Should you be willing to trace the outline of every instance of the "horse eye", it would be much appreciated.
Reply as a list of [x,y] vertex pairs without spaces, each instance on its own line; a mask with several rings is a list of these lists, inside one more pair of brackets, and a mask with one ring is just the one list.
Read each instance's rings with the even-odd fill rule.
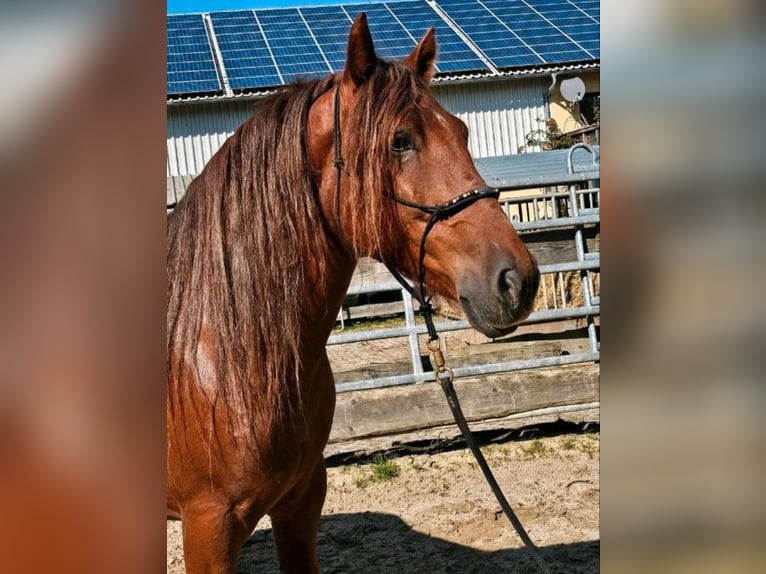
[[412,137],[409,133],[403,132],[399,132],[395,134],[395,136],[392,145],[392,150],[397,153],[403,153],[407,151],[413,150],[415,147]]

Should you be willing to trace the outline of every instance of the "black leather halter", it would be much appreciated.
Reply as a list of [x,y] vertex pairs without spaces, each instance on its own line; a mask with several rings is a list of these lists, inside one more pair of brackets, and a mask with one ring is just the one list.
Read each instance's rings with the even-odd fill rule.
[[[387,193],[386,196],[401,205],[418,210],[430,216],[421,239],[419,253],[418,266],[417,289],[410,284],[399,272],[387,264],[386,266],[392,275],[412,297],[416,299],[421,305],[421,312],[425,319],[430,341],[439,339],[432,320],[433,310],[430,296],[426,295],[425,288],[425,276],[426,272],[425,261],[427,237],[436,224],[465,209],[480,199],[488,198],[499,199],[499,190],[486,186],[481,186],[465,192],[442,204],[430,205],[419,204],[399,197],[392,193]],[[335,90],[334,103],[334,134],[335,157],[334,164],[337,172],[336,185],[336,213],[339,230],[341,225],[340,210],[340,185],[342,170],[344,164],[341,149],[340,118],[340,86]]]

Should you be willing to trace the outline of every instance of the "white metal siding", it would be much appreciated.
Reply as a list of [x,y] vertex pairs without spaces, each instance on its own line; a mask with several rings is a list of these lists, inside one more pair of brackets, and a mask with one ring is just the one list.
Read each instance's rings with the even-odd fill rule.
[[519,148],[526,145],[526,135],[542,127],[549,114],[546,98],[549,81],[546,77],[538,79],[516,79],[468,84],[435,86],[433,90],[437,98],[445,108],[462,119],[469,128],[469,148],[473,157],[479,158],[513,154],[518,153]]
[[[469,127],[469,148],[474,158],[515,154],[526,142],[526,135],[543,126],[538,120],[546,120],[549,114],[546,99],[549,79],[514,79],[466,84],[434,86],[434,95],[447,109],[461,118]],[[167,116],[167,176],[196,175],[239,125],[252,115],[255,105],[253,101],[210,103],[197,105],[169,106]]]
[[251,100],[243,102],[229,102],[209,103],[198,105],[170,106],[167,111],[167,176],[198,175],[204,166],[236,128],[251,116],[254,110],[254,104]]

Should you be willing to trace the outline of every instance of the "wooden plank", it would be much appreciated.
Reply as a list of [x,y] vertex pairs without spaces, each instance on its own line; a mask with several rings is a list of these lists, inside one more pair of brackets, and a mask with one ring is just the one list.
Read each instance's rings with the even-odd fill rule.
[[[462,436],[456,424],[453,422],[448,424],[404,433],[332,442],[327,445],[324,452],[325,457],[346,454],[352,454],[358,456],[368,455],[377,451],[386,450],[417,441],[450,441]],[[535,425],[542,425],[559,421],[581,424],[587,422],[600,423],[600,412],[598,408],[592,408],[585,406],[580,409],[562,413],[550,414],[540,414],[540,410],[514,414],[506,417],[473,422],[470,426],[472,432],[488,430],[511,429],[518,429]]]
[[[554,406],[582,404],[599,400],[599,367],[593,363],[570,366],[522,371],[455,380],[455,387],[468,421],[475,421],[502,417]],[[366,437],[381,436],[450,424],[452,416],[440,387],[434,383],[344,393],[338,394],[333,425],[330,437],[331,442],[354,440]]]
[[378,303],[363,305],[357,305],[344,307],[342,311],[346,321],[364,318],[387,316],[400,314],[404,314],[404,305],[402,300],[386,303]]
[[[536,258],[539,265],[544,265],[577,261],[577,256],[573,230],[551,230],[543,232],[526,233],[522,235],[522,239],[530,251]],[[597,229],[593,227],[586,227],[583,231],[583,236],[586,242],[588,252],[598,252],[600,248],[600,235]]]
[[[561,356],[562,344],[558,341],[540,341],[522,342],[514,341],[506,343],[487,343],[479,345],[471,345],[458,350],[448,352],[450,366],[455,368],[543,357]],[[386,376],[406,374],[412,372],[412,364],[408,362],[387,362],[376,364],[367,364],[362,368],[346,371],[338,371],[334,372],[335,383],[343,383],[374,378],[381,378]],[[432,370],[431,366],[424,365],[424,370]]]
[[[365,257],[359,260],[352,277],[348,291],[349,295],[362,292],[373,292],[377,291],[379,286],[391,283],[395,283],[395,279],[390,274],[385,265],[371,258]],[[397,283],[396,288],[399,288]]]

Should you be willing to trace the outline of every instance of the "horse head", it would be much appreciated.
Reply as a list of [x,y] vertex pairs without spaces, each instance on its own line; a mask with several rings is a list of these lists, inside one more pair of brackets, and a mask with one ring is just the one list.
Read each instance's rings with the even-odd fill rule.
[[[312,165],[319,176],[319,194],[329,225],[340,241],[358,255],[371,255],[419,285],[421,278],[424,295],[462,307],[470,323],[486,336],[497,337],[509,332],[531,312],[539,282],[539,271],[535,261],[504,214],[493,192],[477,172],[468,150],[468,129],[464,123],[440,105],[430,91],[437,51],[434,29],[430,29],[407,58],[395,63],[378,58],[364,14],[355,20],[348,40],[346,69],[336,79],[335,87],[318,99],[309,114],[309,152]],[[434,207],[444,209],[432,222]],[[458,203],[457,208],[448,210],[450,202]]]

